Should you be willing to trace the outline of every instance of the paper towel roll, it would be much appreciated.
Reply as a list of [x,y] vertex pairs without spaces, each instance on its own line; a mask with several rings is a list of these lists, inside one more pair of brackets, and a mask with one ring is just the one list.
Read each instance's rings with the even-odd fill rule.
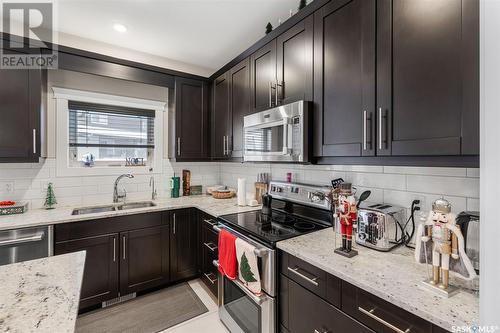
[[238,178],[238,184],[237,197],[238,205],[241,206],[246,206],[246,179],[244,178]]

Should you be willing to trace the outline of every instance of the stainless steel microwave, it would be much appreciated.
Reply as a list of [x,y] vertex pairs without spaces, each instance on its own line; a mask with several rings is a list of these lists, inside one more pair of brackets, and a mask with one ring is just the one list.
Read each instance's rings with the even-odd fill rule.
[[310,143],[309,134],[309,128],[310,114],[312,111],[312,102],[299,101],[289,104],[280,106],[244,117],[244,161],[281,162],[309,162],[309,147]]

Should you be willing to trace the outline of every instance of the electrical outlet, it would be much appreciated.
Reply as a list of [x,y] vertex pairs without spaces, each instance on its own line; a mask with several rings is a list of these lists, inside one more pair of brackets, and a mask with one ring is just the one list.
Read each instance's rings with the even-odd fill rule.
[[12,182],[7,182],[3,183],[3,191],[6,193],[10,193],[14,192],[14,183]]

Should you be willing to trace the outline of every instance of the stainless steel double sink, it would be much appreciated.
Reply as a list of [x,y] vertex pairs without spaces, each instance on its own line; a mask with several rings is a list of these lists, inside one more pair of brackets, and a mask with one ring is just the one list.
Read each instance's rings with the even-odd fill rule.
[[82,215],[98,213],[109,212],[136,209],[151,207],[155,207],[157,205],[151,201],[146,201],[144,202],[130,202],[126,203],[116,204],[101,206],[93,206],[89,207],[77,208],[72,211],[72,215]]

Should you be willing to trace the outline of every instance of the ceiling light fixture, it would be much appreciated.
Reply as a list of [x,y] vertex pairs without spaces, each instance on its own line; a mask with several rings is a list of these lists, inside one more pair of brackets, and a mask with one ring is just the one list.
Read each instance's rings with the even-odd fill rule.
[[115,23],[113,26],[114,30],[118,32],[123,33],[127,31],[127,27],[124,25],[119,23]]

